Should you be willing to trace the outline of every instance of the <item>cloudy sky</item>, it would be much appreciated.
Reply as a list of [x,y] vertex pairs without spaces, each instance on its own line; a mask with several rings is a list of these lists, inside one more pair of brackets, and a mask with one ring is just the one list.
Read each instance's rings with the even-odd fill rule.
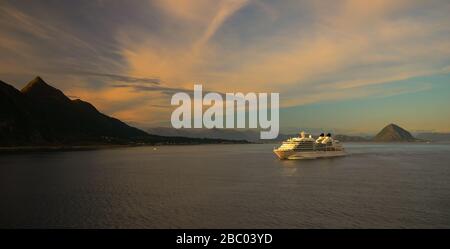
[[94,104],[101,111],[139,127],[167,126],[174,108],[170,106],[170,97],[174,92],[193,89],[193,83],[202,83],[205,91],[232,92],[280,92],[280,119],[282,130],[304,127],[325,128],[352,133],[377,131],[388,123],[394,122],[410,130],[450,131],[450,11],[450,1],[377,0],[317,1],[281,0],[186,0],[120,1],[116,0],[44,1],[4,1],[0,2],[0,79],[20,89],[29,80],[38,75],[73,98],[80,98]]

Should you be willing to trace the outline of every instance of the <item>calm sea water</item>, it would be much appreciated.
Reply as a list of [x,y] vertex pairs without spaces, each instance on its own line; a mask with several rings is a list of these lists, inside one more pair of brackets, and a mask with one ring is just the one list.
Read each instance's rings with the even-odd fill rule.
[[345,144],[350,156],[341,158],[300,161],[278,161],[271,152],[273,145],[264,144],[252,145],[215,145],[181,146],[143,147],[88,151],[37,153],[0,156],[0,228],[15,228],[450,228],[450,144],[358,144]]

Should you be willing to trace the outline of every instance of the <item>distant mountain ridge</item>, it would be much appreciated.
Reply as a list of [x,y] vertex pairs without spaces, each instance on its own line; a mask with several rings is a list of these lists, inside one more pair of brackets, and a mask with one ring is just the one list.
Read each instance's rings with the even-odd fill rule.
[[[299,136],[296,134],[282,134],[281,132],[275,140],[261,140],[259,136],[259,130],[219,129],[177,129],[166,127],[155,127],[146,129],[150,133],[165,136],[182,136],[194,138],[204,138],[227,139],[244,139],[253,142],[263,142],[283,141],[291,137]],[[424,139],[416,139],[409,132],[395,124],[390,124],[381,130],[375,137],[338,134],[333,134],[333,137],[338,140],[344,142],[405,142],[424,141]],[[314,136],[318,136],[318,134],[313,134]]]
[[339,134],[337,134],[334,138],[342,142],[367,142],[371,141],[371,138],[364,137],[360,136],[354,136]]
[[438,132],[420,132],[415,135],[416,138],[419,139],[427,141],[440,142],[450,142],[450,133]]
[[[255,142],[263,143],[277,141],[283,141],[291,137],[299,136],[296,134],[286,134],[280,133],[276,139],[272,140],[260,140],[260,130],[242,129],[219,129],[215,128],[211,129],[178,129],[166,127],[153,127],[145,130],[151,134],[155,134],[163,136],[179,136],[195,138],[203,138],[226,139],[234,140],[239,139],[244,139],[248,141]],[[359,142],[370,141],[371,139],[366,137],[345,135],[338,134],[333,136],[340,141],[353,142]],[[315,134],[316,136],[319,134]]]
[[216,139],[239,140],[245,140],[253,142],[260,142],[260,132],[255,130],[228,129],[221,129],[215,128],[209,129],[205,128],[199,129],[178,129],[166,127],[154,127],[146,129],[147,133],[170,137],[175,136],[179,136],[193,138],[203,138]]
[[27,84],[21,91],[4,82],[0,81],[0,146],[65,145],[108,144],[153,143],[204,143],[227,142],[220,140],[210,140],[176,137],[167,137],[152,135],[129,125],[115,118],[110,117],[100,112],[91,104],[79,99],[71,100],[61,91],[47,84],[43,79],[38,76]]

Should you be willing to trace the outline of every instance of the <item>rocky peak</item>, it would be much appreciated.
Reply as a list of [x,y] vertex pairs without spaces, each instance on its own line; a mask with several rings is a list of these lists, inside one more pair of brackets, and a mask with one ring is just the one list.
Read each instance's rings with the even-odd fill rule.
[[44,81],[41,77],[38,76],[35,78],[26,85],[21,91],[25,95],[35,99],[46,99],[46,100],[50,99],[64,101],[70,101],[70,99],[66,96],[65,96],[63,92],[51,86]]

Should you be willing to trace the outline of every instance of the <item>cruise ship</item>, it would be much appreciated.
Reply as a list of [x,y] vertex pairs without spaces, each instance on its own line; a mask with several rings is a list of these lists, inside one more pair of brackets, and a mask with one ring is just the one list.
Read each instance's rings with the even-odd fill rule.
[[316,140],[310,135],[306,136],[305,132],[301,132],[299,137],[290,138],[283,142],[281,146],[273,150],[279,159],[311,159],[343,156],[347,155],[343,147],[339,141],[335,139],[334,140],[329,132],[326,136],[323,132]]

